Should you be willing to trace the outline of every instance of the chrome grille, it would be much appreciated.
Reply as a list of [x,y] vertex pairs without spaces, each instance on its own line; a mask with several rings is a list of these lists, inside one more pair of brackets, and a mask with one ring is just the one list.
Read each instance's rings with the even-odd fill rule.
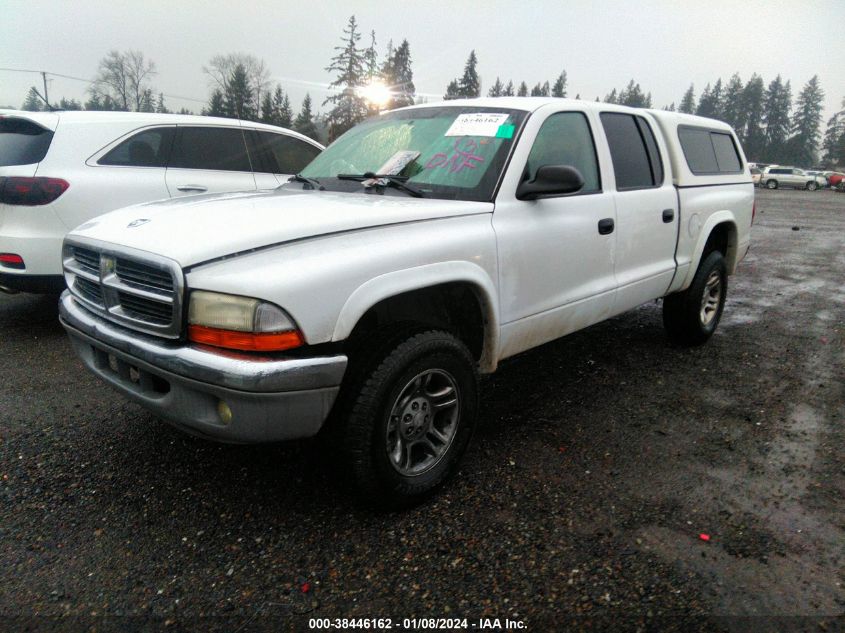
[[128,284],[148,291],[157,292],[168,294],[173,292],[173,280],[169,272],[164,272],[155,268],[129,260],[122,258],[116,258],[115,273],[120,279]]
[[73,295],[87,307],[108,319],[137,330],[171,338],[178,338],[181,328],[183,283],[181,270],[176,262],[141,251],[90,244],[87,239],[80,245],[69,239],[64,248],[64,268],[67,285]]

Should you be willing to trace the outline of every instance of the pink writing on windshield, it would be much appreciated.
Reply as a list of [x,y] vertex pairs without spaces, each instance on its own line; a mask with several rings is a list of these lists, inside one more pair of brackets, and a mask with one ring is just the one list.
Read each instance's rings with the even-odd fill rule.
[[463,139],[456,139],[454,145],[452,154],[450,155],[441,152],[434,155],[425,166],[426,169],[444,168],[448,169],[449,173],[457,173],[466,168],[473,169],[480,163],[484,162],[485,158],[474,153],[478,146],[476,142],[468,138]]

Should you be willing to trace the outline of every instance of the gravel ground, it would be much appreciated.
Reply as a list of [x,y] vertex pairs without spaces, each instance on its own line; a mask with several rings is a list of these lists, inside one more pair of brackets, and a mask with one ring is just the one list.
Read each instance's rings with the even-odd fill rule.
[[425,505],[405,513],[379,514],[363,509],[341,492],[314,442],[255,447],[217,445],[182,435],[100,384],[76,360],[56,319],[55,297],[0,296],[0,624],[10,630],[308,630],[308,618],[373,617],[467,617],[469,627],[487,617],[522,621],[530,631],[577,629],[713,631],[845,629],[845,462],[842,449],[845,432],[845,195],[830,192],[760,191],[751,252],[732,279],[728,303],[718,334],[703,348],[688,350],[669,347],[662,331],[660,305],[652,304],[508,361],[483,385],[482,427],[456,481]]

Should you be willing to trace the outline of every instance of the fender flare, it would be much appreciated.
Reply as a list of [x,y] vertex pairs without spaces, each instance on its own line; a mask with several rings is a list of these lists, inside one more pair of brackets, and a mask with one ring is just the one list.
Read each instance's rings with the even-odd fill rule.
[[729,274],[734,272],[736,265],[737,241],[737,222],[734,213],[728,210],[720,210],[710,215],[699,233],[689,268],[680,290],[685,290],[691,284],[700,263],[705,246],[713,230],[717,225],[726,224],[730,226],[728,241],[728,252],[724,254]]
[[448,283],[468,283],[475,292],[481,308],[484,327],[482,352],[479,364],[481,371],[488,373],[496,369],[499,338],[498,302],[494,299],[497,295],[495,285],[486,271],[478,265],[465,261],[447,261],[405,269],[384,274],[369,280],[361,285],[348,297],[339,314],[332,337],[332,341],[342,341],[349,337],[357,323],[368,310],[383,300],[407,292]]

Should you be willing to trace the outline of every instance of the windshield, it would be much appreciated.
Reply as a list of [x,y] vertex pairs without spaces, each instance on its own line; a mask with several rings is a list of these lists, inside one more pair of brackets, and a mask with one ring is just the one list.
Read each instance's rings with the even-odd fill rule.
[[349,130],[312,161],[301,173],[303,177],[317,179],[327,190],[388,193],[395,195],[408,195],[399,189],[388,189],[337,177],[370,173],[400,176],[426,197],[446,199],[491,201],[497,184],[519,129],[528,113],[505,108],[468,106],[443,106],[398,111],[372,118]]

